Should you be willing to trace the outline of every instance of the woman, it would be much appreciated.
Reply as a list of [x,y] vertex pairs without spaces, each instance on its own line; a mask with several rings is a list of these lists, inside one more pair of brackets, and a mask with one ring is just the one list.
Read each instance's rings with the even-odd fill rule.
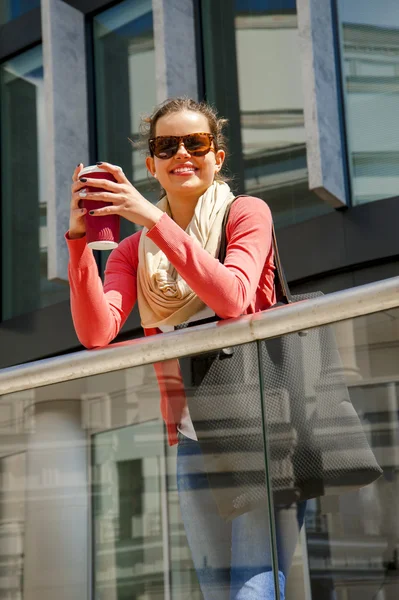
[[[70,254],[69,271],[72,313],[77,335],[87,348],[106,345],[116,337],[137,299],[141,319],[146,335],[168,331],[181,324],[215,315],[224,319],[268,309],[275,302],[273,253],[271,241],[272,221],[269,208],[261,199],[240,196],[233,204],[234,196],[220,174],[225,159],[224,120],[219,119],[211,107],[186,98],[178,98],[163,102],[146,122],[149,153],[145,161],[149,173],[158,180],[164,191],[164,198],[155,206],[145,199],[132,185],[118,167],[105,163],[97,163],[114,175],[116,182],[78,177],[83,164],[77,166],[73,178],[69,232],[66,236]],[[175,360],[156,365],[161,392],[161,409],[167,427],[170,444],[178,443],[177,475],[181,512],[204,599],[261,600],[274,598],[274,589],[268,520],[265,506],[249,512],[228,523],[220,518],[208,486],[200,449],[186,403]],[[85,209],[78,207],[82,197],[111,202],[113,206],[90,211],[95,217],[113,212],[145,228],[122,241],[109,257],[103,286],[91,251],[85,244]],[[303,523],[304,506],[276,511],[279,564],[280,598],[284,598],[285,581],[297,540],[298,527]],[[223,265],[217,258],[224,215],[230,209],[226,228],[227,254]],[[84,188],[87,184],[107,190],[88,194]],[[174,380],[173,389],[165,382]]]

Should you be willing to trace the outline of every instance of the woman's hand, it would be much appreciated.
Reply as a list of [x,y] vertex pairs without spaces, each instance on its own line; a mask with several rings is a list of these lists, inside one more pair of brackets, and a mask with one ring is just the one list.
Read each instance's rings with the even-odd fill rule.
[[85,220],[86,209],[79,206],[81,198],[79,194],[85,186],[79,181],[78,176],[83,167],[81,162],[76,168],[73,174],[72,179],[73,183],[71,187],[70,219],[69,224],[69,230],[68,234],[70,239],[75,239],[83,237],[86,233]]
[[79,196],[80,192],[78,194],[79,198],[84,198],[88,200],[100,201],[112,203],[112,206],[105,207],[90,211],[90,215],[99,216],[110,214],[117,214],[132,222],[145,227],[149,229],[155,225],[163,215],[163,212],[144,198],[128,180],[120,167],[103,162],[98,165],[113,175],[116,181],[115,182],[104,179],[95,179],[88,176],[80,180],[80,185],[95,188],[101,188],[101,191],[97,192],[84,193],[84,196]]

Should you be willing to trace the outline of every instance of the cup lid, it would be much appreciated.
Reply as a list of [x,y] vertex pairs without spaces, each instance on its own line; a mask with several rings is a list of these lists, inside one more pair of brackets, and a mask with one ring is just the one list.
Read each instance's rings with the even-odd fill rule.
[[111,250],[117,247],[118,247],[118,243],[114,241],[110,241],[106,240],[102,241],[96,240],[98,241],[88,242],[87,246],[94,250]]
[[109,172],[104,169],[96,165],[92,165],[90,166],[84,167],[79,173],[79,177],[83,175],[86,175],[90,173],[99,172]]

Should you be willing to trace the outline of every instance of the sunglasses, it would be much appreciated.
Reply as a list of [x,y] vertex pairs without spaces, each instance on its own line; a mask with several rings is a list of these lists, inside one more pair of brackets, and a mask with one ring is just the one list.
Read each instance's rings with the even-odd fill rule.
[[177,152],[182,142],[183,142],[185,148],[190,155],[197,157],[204,156],[210,151],[216,151],[211,146],[214,139],[213,135],[209,133],[194,133],[189,135],[179,136],[159,136],[149,140],[149,147],[151,155],[161,159],[168,159],[174,156]]

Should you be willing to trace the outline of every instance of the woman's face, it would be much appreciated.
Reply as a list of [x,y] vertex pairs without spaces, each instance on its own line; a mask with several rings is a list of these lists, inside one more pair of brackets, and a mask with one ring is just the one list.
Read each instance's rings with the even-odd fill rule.
[[[199,198],[213,182],[215,175],[222,167],[225,155],[224,150],[210,151],[204,156],[198,157],[190,155],[182,141],[176,154],[168,159],[160,159],[156,157],[147,157],[146,164],[149,171],[155,176],[170,198],[185,197],[194,197]],[[180,111],[160,118],[157,122],[155,136],[181,136],[199,132],[210,133],[208,119],[201,113],[190,111]]]

